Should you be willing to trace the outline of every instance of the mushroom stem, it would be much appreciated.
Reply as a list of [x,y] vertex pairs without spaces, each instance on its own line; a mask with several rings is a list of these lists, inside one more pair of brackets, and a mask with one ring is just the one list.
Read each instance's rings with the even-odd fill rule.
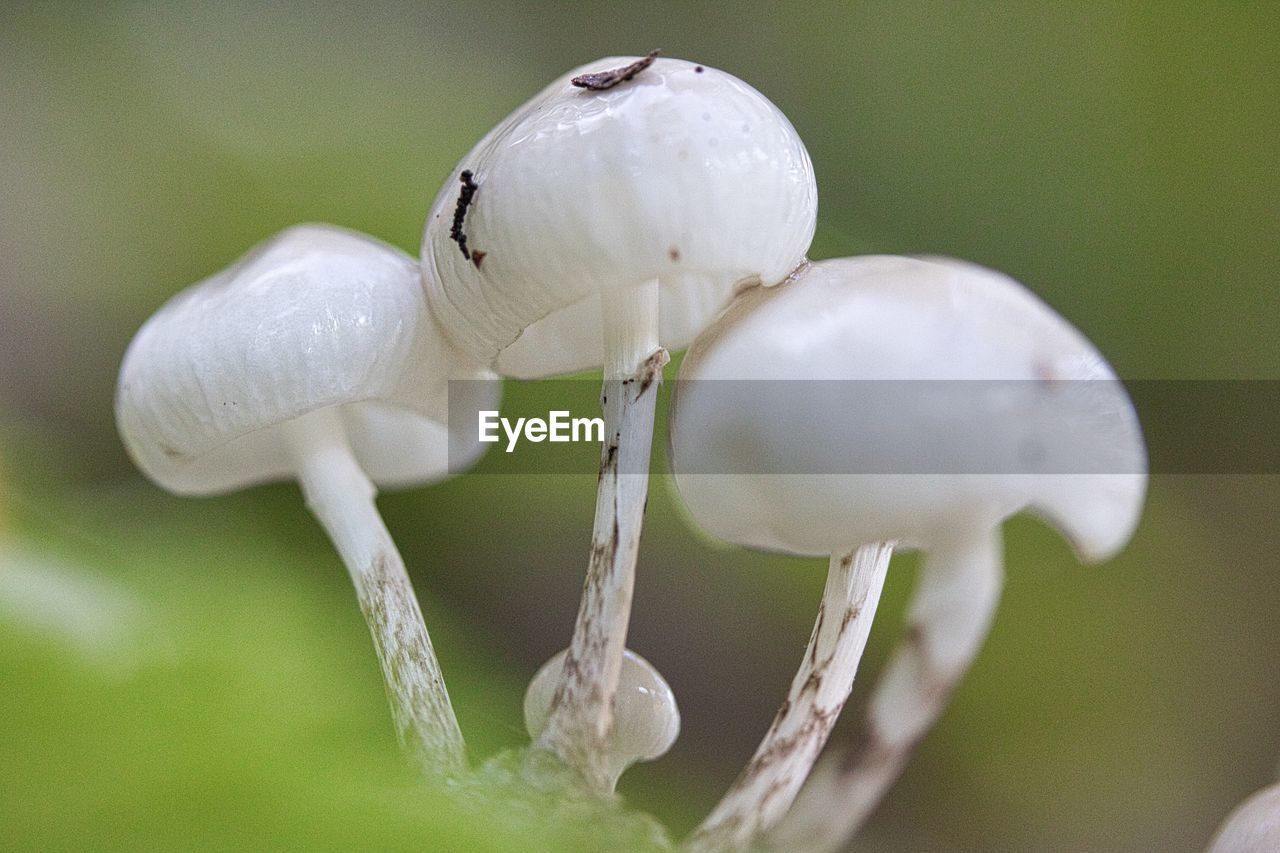
[[630,614],[636,562],[647,496],[648,472],[658,386],[669,355],[658,345],[658,284],[657,280],[621,292],[615,300],[602,304],[605,352],[604,380],[601,401],[605,429],[589,563],[573,634],[551,704],[547,725],[536,743],[579,772],[588,786],[605,793],[613,790],[606,755]]
[[689,839],[688,849],[695,851],[746,850],[759,833],[767,830],[785,814],[818,757],[852,689],[858,665],[866,645],[892,553],[891,543],[877,543],[831,558],[828,577],[809,644],[786,697],[754,755],[722,799]]
[[410,759],[430,776],[449,775],[465,768],[465,746],[415,594],[401,557],[374,503],[376,489],[354,459],[338,409],[327,408],[304,415],[285,427],[306,504],[325,529],[349,571],[379,659],[398,740]]
[[1000,533],[996,528],[967,540],[928,551],[909,611],[903,640],[893,655],[870,700],[867,717],[855,746],[843,755],[823,762],[786,816],[771,835],[769,849],[784,850],[802,849],[815,853],[844,849],[903,769],[914,746],[940,716],[953,691],[976,656],[988,632],[999,598],[1003,580]]

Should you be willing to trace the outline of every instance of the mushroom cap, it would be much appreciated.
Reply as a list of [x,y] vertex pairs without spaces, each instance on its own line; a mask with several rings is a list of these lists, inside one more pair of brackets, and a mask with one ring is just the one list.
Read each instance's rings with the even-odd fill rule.
[[[664,755],[674,743],[679,733],[680,717],[673,691],[653,665],[628,648],[623,657],[615,703],[614,725],[608,746],[608,757],[618,773],[636,761],[651,761]],[[547,661],[534,676],[525,694],[524,713],[526,728],[531,738],[538,739],[547,723],[551,703],[567,653],[565,649]]]
[[[1015,280],[976,265],[947,259],[870,256],[812,263],[779,287],[747,291],[690,347],[673,394],[669,448],[678,488],[695,520],[711,534],[738,545],[805,555],[827,555],[875,541],[897,540],[908,548],[951,542],[1029,509],[1060,529],[1083,559],[1103,560],[1124,545],[1135,529],[1145,494],[1146,452],[1132,402],[1101,355],[1080,333]],[[702,380],[781,380],[772,382],[710,382]]]
[[[417,263],[405,253],[362,234],[327,225],[299,225],[264,241],[228,268],[176,295],[145,323],[132,341],[123,360],[116,399],[116,420],[126,446],[139,468],[158,485],[178,494],[212,494],[293,476],[295,467],[281,426],[318,408],[339,407],[351,447],[362,469],[380,486],[399,486],[435,480],[480,454],[483,446],[455,439],[452,454],[448,444],[447,391],[449,378],[475,378],[479,372],[461,367],[426,310]],[[498,389],[495,383],[466,383],[470,386]]]
[[1208,849],[1208,853],[1274,853],[1280,849],[1280,783],[1257,792],[1234,810],[1222,824]]
[[[462,160],[438,196],[426,224],[421,257],[429,299],[447,333],[464,352],[508,377],[537,378],[601,366],[604,357],[599,306],[620,289],[659,280],[661,345],[682,348],[717,315],[741,283],[778,283],[803,259],[816,227],[816,186],[809,156],[790,122],[766,97],[725,71],[661,57],[633,79],[599,92],[572,86],[574,76],[625,66],[633,57],[600,59],[564,75],[498,125]],[[471,172],[477,188],[461,222],[471,261],[451,236],[458,208],[463,170]]]

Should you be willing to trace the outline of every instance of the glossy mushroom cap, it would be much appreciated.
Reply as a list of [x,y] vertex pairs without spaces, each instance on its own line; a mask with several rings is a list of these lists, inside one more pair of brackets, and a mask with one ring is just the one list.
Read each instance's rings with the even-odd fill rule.
[[[288,229],[256,247],[230,267],[176,295],[143,325],[125,354],[116,399],[117,424],[131,456],[146,475],[164,488],[179,494],[212,494],[293,476],[295,464],[282,435],[281,426],[312,411],[338,406],[357,462],[374,482],[388,487],[435,480],[482,451],[474,436],[456,437],[451,461],[447,425],[447,379],[481,376],[478,370],[463,368],[427,312],[416,261],[403,252],[361,234],[326,225],[304,225]],[[469,388],[492,387],[484,393],[497,394],[497,383],[466,383]]]
[[1233,811],[1220,828],[1209,848],[1208,853],[1274,853],[1280,849],[1280,785],[1276,785],[1258,792]]
[[[675,742],[680,729],[680,717],[673,692],[661,675],[647,660],[630,650],[625,650],[623,658],[615,704],[614,726],[608,746],[606,759],[615,771],[615,777],[633,763],[654,760],[665,754]],[[535,675],[526,692],[524,703],[524,716],[528,733],[535,741],[546,725],[552,700],[567,652],[562,651],[545,663]]]
[[[815,228],[816,188],[809,156],[790,122],[768,99],[739,79],[710,67],[662,57],[629,80],[599,92],[576,87],[569,81],[578,75],[628,65],[635,57],[612,57],[593,62],[561,77],[495,128],[462,160],[436,199],[423,235],[422,262],[428,298],[448,333],[465,353],[505,375],[535,378],[601,366],[603,353],[599,305],[621,289],[660,281],[660,345],[681,348],[722,309],[740,283],[776,284],[804,258]],[[475,189],[461,205],[463,171],[471,173]],[[467,258],[456,238],[455,223],[466,238]]]
[[[1084,559],[1104,559],[1125,544],[1136,526],[1145,492],[1145,449],[1132,403],[1101,355],[1079,332],[1013,279],[975,265],[951,260],[872,256],[816,262],[779,287],[747,291],[689,349],[674,393],[671,420],[671,452],[678,488],[697,522],[718,538],[749,547],[809,555],[830,555],[870,541],[894,540],[915,548],[950,542],[1028,508],[1059,528]],[[707,380],[777,380],[770,383]]]

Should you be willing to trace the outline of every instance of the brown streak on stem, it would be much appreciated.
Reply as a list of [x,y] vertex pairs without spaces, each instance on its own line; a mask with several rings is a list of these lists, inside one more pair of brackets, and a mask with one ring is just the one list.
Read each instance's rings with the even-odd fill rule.
[[616,780],[604,759],[604,750],[613,722],[614,701],[633,592],[635,563],[645,505],[644,494],[648,476],[649,446],[656,393],[643,399],[646,389],[660,381],[661,367],[669,359],[664,350],[657,351],[630,378],[606,380],[607,394],[601,392],[608,438],[601,450],[596,509],[591,547],[583,594],[561,677],[556,686],[546,726],[534,745],[559,757],[564,764],[576,771],[587,788],[608,793]]
[[[871,700],[856,742],[819,768],[784,820],[763,840],[768,851],[792,850],[799,844],[817,853],[843,849],[856,834],[904,768],[914,748],[942,714],[949,699],[978,652],[989,629],[998,599],[1002,580],[998,533],[990,533],[970,541],[934,550],[926,560],[912,606],[912,616]],[[939,589],[949,590],[944,611],[939,609]]]
[[[879,598],[891,551],[888,543],[861,548],[857,555],[842,555],[831,560],[827,584],[816,616],[809,644],[788,694],[756,752],[719,804],[690,838],[687,847],[696,852],[747,849],[787,811],[823,747],[847,699]],[[837,606],[842,617],[837,631],[832,631],[828,616]]]
[[638,377],[641,385],[636,396],[637,401],[646,393],[653,384],[661,378],[663,370],[670,360],[669,353],[664,349],[659,349],[648,358],[641,367]]

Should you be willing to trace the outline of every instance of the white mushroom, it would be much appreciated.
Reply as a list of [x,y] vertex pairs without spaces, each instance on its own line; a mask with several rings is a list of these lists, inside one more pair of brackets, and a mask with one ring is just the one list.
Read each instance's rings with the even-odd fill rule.
[[1145,490],[1145,452],[1133,407],[1105,361],[1082,335],[1014,280],[974,265],[947,260],[865,256],[810,264],[781,287],[748,291],[690,348],[672,399],[671,458],[680,492],[697,522],[713,535],[750,548],[831,557],[831,574],[808,651],[788,697],[752,762],[694,837],[695,848],[743,846],[784,815],[827,737],[852,684],[890,553],[889,542],[926,551],[904,641],[872,698],[862,744],[823,793],[797,803],[781,846],[804,839],[805,849],[835,847],[855,830],[902,768],[911,747],[936,719],[988,630],[1001,585],[999,524],[1024,509],[1039,513],[1066,535],[1083,558],[1104,559],[1119,549],[1135,529]]
[[1280,783],[1256,793],[1235,809],[1222,824],[1208,848],[1208,853],[1275,853],[1280,850]]
[[654,405],[667,347],[682,347],[723,308],[737,287],[777,283],[805,256],[815,225],[816,191],[810,160],[794,129],[774,105],[744,82],[714,68],[651,56],[603,59],[564,75],[510,116],[464,157],[434,204],[424,234],[422,261],[429,302],[458,348],[505,375],[532,379],[603,366],[605,436],[588,577],[562,681],[539,743],[579,770],[589,784],[605,787],[607,774],[594,757],[604,748],[625,640],[647,484]]
[[[614,720],[601,760],[609,775],[609,791],[613,790],[620,775],[634,763],[655,760],[668,752],[677,738],[680,727],[680,716],[673,692],[656,668],[643,657],[628,649],[624,651],[615,700]],[[555,691],[560,679],[568,649],[555,655],[540,668],[531,681],[524,698],[524,719],[529,736],[536,741],[547,724]]]
[[[430,318],[421,292],[418,265],[409,255],[366,236],[330,226],[308,225],[291,228],[257,246],[232,266],[177,295],[145,323],[129,347],[122,366],[116,402],[117,425],[133,459],[148,477],[174,494],[219,494],[263,482],[297,478],[309,507],[330,536],[350,572],[383,672],[397,732],[408,752],[430,772],[450,772],[463,766],[463,743],[422,617],[402,560],[375,506],[375,485],[394,486],[435,481],[479,457],[481,444],[458,437],[449,447],[446,380],[478,375],[462,368]],[[496,383],[469,383],[496,390]]]

